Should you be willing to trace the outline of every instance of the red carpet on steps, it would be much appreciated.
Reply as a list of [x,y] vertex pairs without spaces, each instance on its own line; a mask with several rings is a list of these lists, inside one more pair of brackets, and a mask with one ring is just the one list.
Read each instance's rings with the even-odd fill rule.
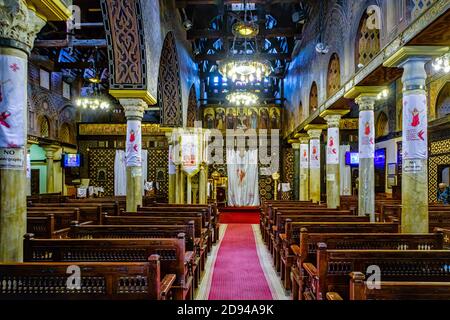
[[268,284],[258,258],[255,240],[251,225],[247,224],[232,224],[228,225],[223,239],[220,246],[213,271],[211,287],[209,294],[209,300],[272,300],[272,295]]
[[260,207],[227,207],[225,208],[220,208],[219,211],[220,213],[219,218],[219,222],[225,224],[259,224]]

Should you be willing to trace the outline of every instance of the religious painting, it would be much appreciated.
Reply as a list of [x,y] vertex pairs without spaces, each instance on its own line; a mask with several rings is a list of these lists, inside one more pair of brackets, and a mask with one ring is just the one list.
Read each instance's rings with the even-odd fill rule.
[[251,129],[258,129],[258,118],[259,118],[257,109],[255,108],[248,108],[247,115],[248,113],[248,118],[249,126],[247,126]]
[[270,128],[273,129],[280,129],[280,114],[278,109],[276,108],[271,108],[270,111]]
[[216,129],[221,130],[225,130],[225,124],[226,112],[224,108],[217,108],[215,112],[215,125]]
[[165,168],[157,168],[156,171],[156,180],[159,181],[165,181]]
[[270,129],[270,122],[269,109],[265,107],[264,107],[260,109],[260,117],[259,128],[262,129]]
[[236,110],[233,108],[227,108],[226,121],[226,129],[232,129],[230,130],[236,129]]
[[129,120],[127,123],[127,129],[126,152],[126,167],[140,167],[142,162],[141,153],[141,148],[142,144],[141,143],[142,139],[141,132],[141,121],[137,120]]
[[246,130],[248,127],[248,119],[247,112],[246,108],[240,107],[242,108],[238,108],[238,114],[236,120],[237,125],[236,126],[237,129],[241,129]]
[[200,149],[199,136],[195,134],[186,134],[181,136],[181,150],[182,168],[185,173],[191,176],[197,173],[199,168],[200,162]]
[[208,129],[214,129],[215,127],[215,113],[214,108],[208,108],[204,110],[204,127],[206,127]]
[[98,168],[97,171],[97,181],[106,181],[106,177],[107,177],[106,173],[107,169],[105,168]]

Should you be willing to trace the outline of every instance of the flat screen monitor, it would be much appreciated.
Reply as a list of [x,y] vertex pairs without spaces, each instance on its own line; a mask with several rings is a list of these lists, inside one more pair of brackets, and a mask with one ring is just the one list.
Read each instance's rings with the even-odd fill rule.
[[63,160],[63,167],[67,168],[76,167],[80,167],[81,165],[81,155],[79,154],[64,154],[62,158]]
[[359,164],[359,153],[355,152],[346,152],[346,165],[353,166],[358,166]]

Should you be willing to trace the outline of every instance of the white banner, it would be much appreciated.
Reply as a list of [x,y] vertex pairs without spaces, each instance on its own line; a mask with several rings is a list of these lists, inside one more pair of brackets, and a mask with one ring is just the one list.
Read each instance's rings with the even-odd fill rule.
[[173,146],[171,145],[169,145],[169,159],[168,174],[171,175],[177,174],[176,173],[176,167],[173,161]]
[[29,153],[27,153],[26,156],[26,165],[27,163],[26,172],[26,177],[27,179],[31,179],[31,157]]
[[312,139],[311,141],[310,139],[310,168],[319,168],[320,170],[320,140],[316,139]]
[[403,96],[403,160],[414,159],[419,159],[426,160],[428,155],[427,130],[427,99],[425,95],[419,94],[411,94]]
[[142,158],[141,151],[142,147],[141,138],[141,121],[137,120],[128,120],[127,123],[127,130],[126,153],[126,167],[140,167],[142,164]]
[[200,150],[199,139],[198,135],[192,134],[186,134],[181,137],[181,150],[182,168],[188,175],[192,175],[196,173],[199,169],[200,161]]
[[0,168],[2,169],[17,170],[24,170],[26,161],[25,158],[25,153],[23,148],[0,148]]
[[340,144],[339,137],[339,128],[329,128],[328,131],[327,155],[327,164],[339,164],[339,142]]
[[307,144],[301,144],[300,147],[300,168],[303,169],[308,169],[309,167],[309,145]]
[[19,148],[25,146],[26,136],[26,128],[27,98],[27,60],[17,57],[4,55],[0,57],[0,64],[3,68],[0,68],[0,148]]
[[374,119],[374,115],[373,111],[369,111],[365,110],[366,111],[360,111],[359,118],[359,159],[374,159],[375,149],[375,134]]

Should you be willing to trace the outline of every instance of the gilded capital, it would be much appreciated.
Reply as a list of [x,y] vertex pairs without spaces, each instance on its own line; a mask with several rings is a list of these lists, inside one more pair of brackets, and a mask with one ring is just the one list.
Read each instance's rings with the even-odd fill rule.
[[35,11],[29,9],[24,0],[0,0],[0,39],[6,39],[19,42],[18,46],[27,51],[30,52],[33,47],[36,36],[47,22],[45,20],[37,15]]
[[376,99],[377,99],[376,96],[372,95],[363,95],[364,94],[361,95],[355,99],[355,102],[358,104],[360,112],[361,111],[370,111],[374,110]]
[[332,114],[325,116],[324,118],[327,122],[329,128],[340,128],[340,121],[342,117],[342,116],[338,114],[336,114],[330,115]]
[[318,139],[320,140],[322,132],[322,130],[320,129],[310,129],[312,130],[308,130],[308,132],[307,132],[311,140],[312,139]]

